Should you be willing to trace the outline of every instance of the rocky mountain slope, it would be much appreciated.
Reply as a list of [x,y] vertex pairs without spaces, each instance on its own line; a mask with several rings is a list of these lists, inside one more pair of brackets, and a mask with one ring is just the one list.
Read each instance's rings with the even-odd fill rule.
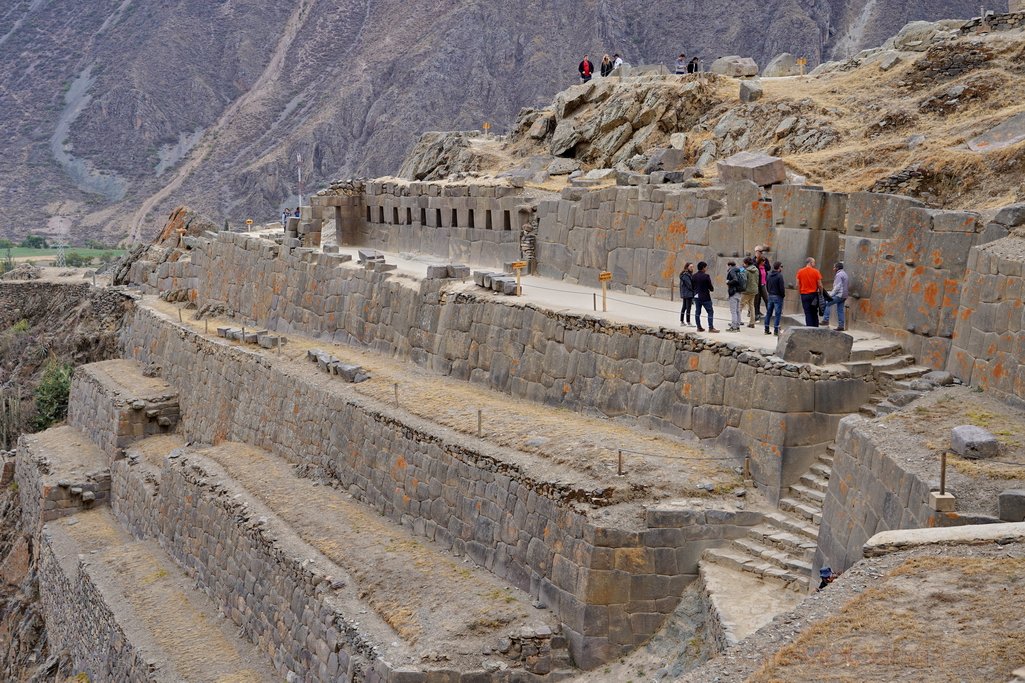
[[0,235],[55,232],[68,226],[79,239],[156,232],[170,208],[184,201],[220,220],[269,219],[280,206],[295,203],[298,154],[308,189],[345,174],[382,174],[393,170],[423,130],[473,129],[490,120],[498,130],[510,127],[520,107],[546,101],[573,81],[581,54],[619,51],[632,63],[669,63],[681,49],[709,60],[726,53],[750,54],[762,63],[783,50],[809,56],[811,64],[876,43],[910,19],[971,16],[978,7],[967,0],[740,0],[728,3],[652,3],[639,0],[589,0],[517,3],[338,0],[288,0],[281,2],[173,0],[162,4],[135,0],[13,0],[0,9],[0,130],[8,152],[0,157]]

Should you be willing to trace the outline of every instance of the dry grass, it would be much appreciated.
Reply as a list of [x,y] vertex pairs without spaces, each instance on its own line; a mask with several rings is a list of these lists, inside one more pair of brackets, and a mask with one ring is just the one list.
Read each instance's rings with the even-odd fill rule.
[[793,643],[779,651],[749,680],[758,683],[797,681],[1004,681],[1025,659],[1025,625],[1020,617],[1025,611],[1025,560],[928,557],[909,560],[890,573],[879,585],[848,602],[839,613],[810,627]]

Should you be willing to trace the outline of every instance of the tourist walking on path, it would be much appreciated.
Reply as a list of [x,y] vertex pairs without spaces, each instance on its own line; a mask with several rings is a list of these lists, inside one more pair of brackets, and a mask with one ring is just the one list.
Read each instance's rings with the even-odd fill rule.
[[837,262],[834,267],[835,272],[832,290],[829,292],[831,299],[826,304],[823,316],[824,325],[828,327],[830,323],[830,308],[835,306],[837,313],[837,331],[846,331],[845,308],[845,303],[849,295],[849,283],[848,276],[845,270],[843,262]]
[[756,322],[761,319],[761,305],[764,301],[767,307],[768,301],[768,296],[766,287],[768,274],[772,268],[771,264],[768,259],[764,254],[766,247],[758,246],[755,250],[755,264],[759,270],[759,293],[755,300],[755,314]]
[[625,63],[623,59],[617,52],[613,56],[613,70],[617,69]]
[[675,75],[685,75],[687,72],[688,64],[684,53],[680,53],[675,63]]
[[695,315],[698,333],[706,331],[701,325],[701,311],[705,310],[707,314],[708,332],[715,333],[720,331],[714,328],[713,317],[713,309],[711,293],[715,290],[710,276],[706,273],[707,263],[703,261],[697,264],[698,272],[692,275],[692,284],[697,305]]
[[745,290],[742,297],[742,308],[747,311],[748,317],[748,328],[754,328],[756,321],[755,300],[759,295],[760,285],[760,275],[759,270],[751,257],[745,257],[744,262],[746,274]]
[[602,59],[600,66],[600,74],[603,78],[609,76],[613,70],[612,61],[609,55],[605,54]]
[[693,263],[686,262],[679,276],[679,292],[682,302],[682,306],[680,316],[681,325],[692,325],[691,310],[695,294],[692,280],[693,270]]
[[590,81],[592,77],[594,69],[593,63],[589,60],[589,56],[585,55],[583,59],[578,66],[578,69],[582,83],[586,83]]
[[785,283],[782,273],[782,263],[777,261],[768,275],[766,285],[768,300],[764,322],[764,331],[765,335],[770,335],[770,323],[775,315],[773,334],[779,337],[782,311],[786,292]]
[[815,259],[810,257],[806,259],[806,266],[797,272],[797,283],[805,318],[805,326],[810,327],[819,327],[818,297],[822,289],[822,277],[820,271],[815,268]]
[[731,318],[730,324],[727,328],[726,332],[738,332],[740,328],[740,312],[741,298],[746,288],[746,272],[743,268],[738,268],[735,261],[731,260],[727,262],[728,270],[726,276],[726,280],[729,306]]
[[282,211],[281,218],[281,223],[283,230],[287,226],[287,222],[290,213],[290,209],[286,208]]

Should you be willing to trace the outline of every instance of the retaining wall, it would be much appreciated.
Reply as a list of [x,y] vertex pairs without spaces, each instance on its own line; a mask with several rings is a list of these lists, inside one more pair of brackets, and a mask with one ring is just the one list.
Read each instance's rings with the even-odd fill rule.
[[179,390],[185,439],[209,443],[233,440],[257,446],[340,482],[353,496],[416,533],[461,552],[504,579],[546,602],[561,618],[576,663],[588,669],[622,654],[650,637],[678,603],[684,587],[695,578],[698,558],[704,549],[742,535],[762,518],[758,513],[652,510],[625,526],[612,528],[587,518],[587,506],[604,507],[613,491],[593,490],[535,480],[517,464],[514,454],[483,452],[465,438],[367,399],[348,396],[337,389],[303,381],[260,355],[199,336],[141,307],[127,327],[124,342],[127,355],[162,366],[166,380]]
[[815,570],[828,565],[835,571],[844,571],[862,558],[862,549],[867,539],[882,531],[943,525],[942,513],[936,513],[929,505],[930,484],[904,469],[884,452],[866,431],[858,427],[864,423],[864,418],[852,416],[840,422],[829,485],[824,504],[816,554],[813,566]]
[[1025,296],[1025,238],[1018,229],[1012,236],[973,249],[968,260],[968,271],[961,292],[962,306],[954,329],[953,346],[947,366],[949,371],[964,381],[1020,402],[1025,400],[1025,308],[1022,301]]
[[223,305],[258,324],[282,332],[295,331],[400,356],[454,378],[473,381],[514,396],[579,410],[595,409],[610,417],[637,420],[645,426],[669,432],[689,432],[727,447],[739,458],[751,456],[754,476],[771,498],[796,480],[834,436],[840,418],[857,410],[867,397],[869,385],[843,371],[798,366],[768,359],[724,342],[710,342],[682,332],[615,324],[588,316],[565,314],[472,292],[451,293],[437,281],[413,282],[345,264],[333,256],[286,250],[256,238],[224,233],[207,246],[202,261],[217,265],[203,270],[200,282],[200,304]]

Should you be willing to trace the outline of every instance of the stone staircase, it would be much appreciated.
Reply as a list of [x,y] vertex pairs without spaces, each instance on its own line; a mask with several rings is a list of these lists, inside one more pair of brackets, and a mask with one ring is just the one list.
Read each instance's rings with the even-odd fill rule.
[[913,382],[929,372],[930,368],[918,365],[915,358],[904,353],[903,347],[895,342],[870,348],[854,350],[850,362],[844,364],[855,377],[863,377],[874,381],[876,389],[859,411],[862,415],[872,418],[891,413],[902,406],[898,404],[887,399],[895,392],[914,389]]
[[755,575],[767,581],[775,582],[792,591],[807,592],[812,586],[812,560],[816,547],[823,503],[831,470],[833,447],[829,445],[828,449],[779,502],[779,509],[766,514],[762,523],[752,527],[746,537],[732,541],[728,546],[706,550],[703,556],[704,561]]

